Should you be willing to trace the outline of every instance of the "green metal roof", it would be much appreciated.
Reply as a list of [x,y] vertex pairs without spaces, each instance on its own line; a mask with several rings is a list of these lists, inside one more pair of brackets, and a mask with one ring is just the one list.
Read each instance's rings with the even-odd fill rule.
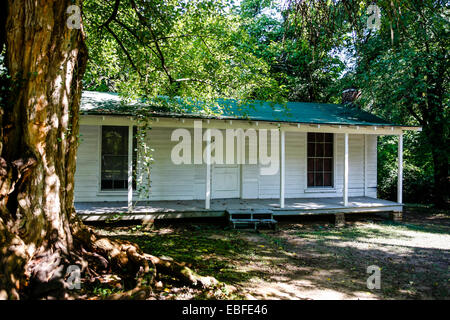
[[172,100],[168,98],[158,99],[158,102],[144,103],[136,101],[128,104],[123,104],[119,96],[114,93],[109,93],[86,91],[82,93],[81,106],[81,114],[106,115],[135,115],[140,112],[162,117],[180,117],[222,119],[241,119],[257,121],[287,122],[296,123],[323,124],[352,125],[397,126],[374,115],[352,106],[339,104],[308,103],[300,102],[288,102],[284,104],[259,101],[240,103],[234,100],[217,100],[217,104],[211,107],[212,113],[207,113],[201,108],[202,102],[178,99]]

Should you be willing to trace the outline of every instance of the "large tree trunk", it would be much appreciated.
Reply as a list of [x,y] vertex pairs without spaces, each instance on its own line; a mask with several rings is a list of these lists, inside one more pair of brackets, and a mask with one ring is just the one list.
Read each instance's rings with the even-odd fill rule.
[[[73,244],[70,222],[74,217],[73,198],[74,176],[77,145],[79,106],[82,86],[81,82],[87,61],[87,53],[81,29],[69,28],[66,23],[68,19],[67,8],[73,4],[81,6],[80,1],[62,0],[10,0],[4,3],[7,14],[6,23],[2,27],[2,34],[6,36],[6,54],[5,61],[11,80],[11,91],[3,105],[1,124],[0,220],[0,245],[1,253],[0,268],[0,296],[18,297],[18,289],[23,288],[26,275],[23,270],[35,281],[45,281],[62,276],[62,261],[70,257]],[[33,257],[34,265],[28,264]],[[47,264],[46,268],[42,267],[43,263]]]
[[[128,242],[99,238],[77,219],[73,205],[74,183],[78,130],[79,108],[82,86],[81,80],[85,71],[87,56],[82,30],[68,27],[67,22],[69,16],[66,12],[70,5],[81,5],[81,0],[10,0],[0,3],[0,50],[6,49],[5,63],[10,78],[1,77],[0,90],[0,292],[0,299],[38,298],[53,297],[62,298],[67,296],[71,278],[66,274],[69,264],[76,264],[80,266],[84,275],[95,277],[101,273],[127,271],[124,276],[134,280],[135,288],[123,295],[144,298],[150,293],[149,281],[156,273],[156,267],[175,276],[191,285],[214,286],[217,280],[206,277],[201,277],[182,265],[144,254],[134,245]],[[5,93],[3,87],[10,87]]]

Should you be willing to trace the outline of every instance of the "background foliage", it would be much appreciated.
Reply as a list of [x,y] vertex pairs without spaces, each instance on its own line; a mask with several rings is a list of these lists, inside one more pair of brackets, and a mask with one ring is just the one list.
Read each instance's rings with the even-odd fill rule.
[[[439,205],[448,204],[449,105],[449,5],[446,1],[418,0],[385,0],[373,1],[351,0],[243,0],[236,2],[229,0],[184,1],[180,0],[113,0],[84,0],[84,15],[90,58],[85,80],[86,90],[117,91],[125,98],[153,98],[157,96],[179,96],[213,101],[217,98],[254,99],[284,101],[305,101],[339,103],[343,89],[356,88],[362,92],[355,104],[392,122],[423,126],[423,132],[405,134],[404,197],[406,202],[434,202]],[[388,199],[396,199],[396,137],[380,137],[378,161],[379,173],[379,196]],[[375,3],[381,11],[379,28],[370,28],[368,7]]]

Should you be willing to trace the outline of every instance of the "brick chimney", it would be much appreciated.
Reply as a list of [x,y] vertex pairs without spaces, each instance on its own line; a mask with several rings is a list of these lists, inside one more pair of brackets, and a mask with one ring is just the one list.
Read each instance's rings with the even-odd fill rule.
[[347,89],[342,92],[342,103],[345,104],[352,104],[360,97],[361,93],[362,92],[357,89],[353,88],[349,88],[351,89]]

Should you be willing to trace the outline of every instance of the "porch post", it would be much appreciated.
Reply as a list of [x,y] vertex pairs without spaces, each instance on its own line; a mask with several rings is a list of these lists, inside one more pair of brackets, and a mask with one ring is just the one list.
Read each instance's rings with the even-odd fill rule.
[[397,202],[401,204],[402,203],[402,199],[403,175],[403,133],[399,135],[398,144],[398,174],[397,195]]
[[348,166],[348,148],[349,150],[348,141],[348,137],[349,139],[348,133],[345,133],[344,140],[344,168],[343,187],[343,200],[344,206],[348,206],[348,173],[349,169]]
[[205,133],[206,147],[206,151],[205,149],[206,155],[206,185],[205,183],[206,188],[205,193],[205,209],[210,209],[211,191],[211,132],[208,128]]
[[128,202],[128,210],[130,213],[132,209],[133,193],[133,126],[132,123],[129,127],[128,138]]
[[368,196],[368,135],[366,134],[364,134],[364,195],[365,197]]
[[280,130],[280,208],[284,208],[285,206],[285,131],[281,129]]

